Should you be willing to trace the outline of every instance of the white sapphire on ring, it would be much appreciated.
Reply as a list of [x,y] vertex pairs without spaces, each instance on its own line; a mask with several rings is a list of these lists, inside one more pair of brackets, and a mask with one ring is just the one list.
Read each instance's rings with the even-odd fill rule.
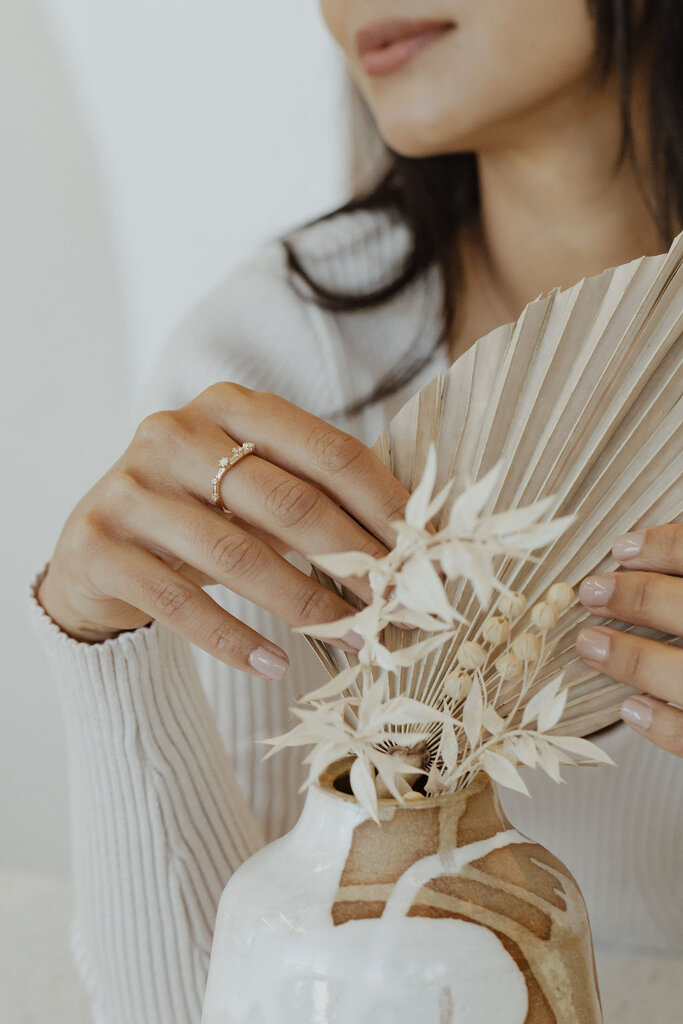
[[219,492],[220,482],[225,473],[241,459],[255,451],[255,444],[251,442],[246,442],[239,446],[233,446],[231,456],[221,458],[218,471],[212,479],[212,492],[211,499],[213,503],[224,512],[232,514],[231,510],[224,505]]

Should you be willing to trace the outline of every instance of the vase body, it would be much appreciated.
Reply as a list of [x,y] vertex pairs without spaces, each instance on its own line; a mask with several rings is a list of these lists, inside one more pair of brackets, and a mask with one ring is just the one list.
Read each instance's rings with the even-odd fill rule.
[[350,794],[336,788],[352,762],[333,764],[308,791],[303,812],[293,829],[242,864],[227,884],[218,911],[202,1024],[602,1024],[588,916],[578,886],[563,864],[542,847],[518,833],[506,819],[491,781],[484,775],[463,791],[413,802],[403,808],[394,799],[379,800],[379,826]]

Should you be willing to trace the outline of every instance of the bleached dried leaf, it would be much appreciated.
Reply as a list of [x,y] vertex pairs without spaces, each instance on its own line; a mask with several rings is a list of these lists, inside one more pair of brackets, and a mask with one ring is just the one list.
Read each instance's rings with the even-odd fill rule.
[[547,523],[540,523],[526,530],[504,536],[506,544],[522,550],[532,551],[551,543],[561,536],[576,519],[576,514],[559,517]]
[[492,706],[488,706],[483,710],[482,722],[484,727],[493,735],[498,735],[505,729],[506,723],[504,719],[500,716]]
[[308,555],[309,561],[318,566],[331,575],[338,578],[344,578],[350,576],[364,576],[376,567],[376,561],[374,557],[366,553],[358,551],[346,551],[342,552]]
[[544,705],[538,716],[538,728],[540,732],[545,732],[554,727],[561,717],[565,707],[567,698],[567,689],[563,690],[549,702]]
[[389,725],[426,724],[449,721],[450,717],[447,713],[416,699],[400,696],[386,701],[375,713],[374,720]]
[[363,664],[358,664],[345,669],[336,675],[328,682],[316,689],[298,698],[301,701],[309,701],[322,699],[340,694],[353,683],[364,669]]
[[411,665],[433,651],[436,650],[455,635],[455,631],[447,631],[440,632],[438,636],[429,638],[404,648],[392,652],[395,665],[401,667]]
[[458,742],[452,722],[449,718],[443,725],[439,751],[442,757],[447,770],[449,773],[454,771],[457,765],[458,751]]
[[397,599],[409,609],[439,616],[446,622],[451,623],[453,616],[453,609],[446,595],[443,584],[432,562],[427,559],[410,559],[397,576]]
[[321,773],[335,761],[349,754],[348,744],[338,743],[320,743],[303,761],[311,766],[306,779],[298,791],[303,791],[318,780]]
[[351,788],[358,801],[366,810],[371,817],[379,824],[377,796],[373,775],[366,761],[360,757],[356,757],[351,767],[350,774],[350,782]]
[[503,461],[501,458],[480,480],[467,487],[454,501],[449,512],[448,523],[449,527],[453,528],[462,524],[468,526],[479,514],[490,498],[495,488],[503,468]]
[[492,779],[500,784],[529,796],[529,791],[516,768],[504,757],[492,751],[483,751],[481,759],[481,764],[483,768]]
[[451,478],[442,488],[437,494],[429,503],[425,511],[425,522],[432,520],[440,510],[445,502],[455,482],[455,478]]
[[561,673],[550,681],[550,682],[531,698],[524,708],[520,726],[524,727],[536,719],[546,706],[552,703],[558,692],[562,682],[563,674]]
[[559,735],[550,735],[545,738],[562,749],[593,762],[611,765],[616,765],[611,757],[597,745],[586,739],[569,736]]
[[427,520],[427,509],[434,485],[437,471],[436,448],[432,440],[430,442],[425,465],[421,479],[418,485],[413,491],[407,503],[404,515],[405,522],[410,525],[423,528]]
[[515,755],[520,762],[525,765],[534,768],[538,762],[538,752],[533,738],[527,734],[524,733],[511,739],[511,745]]
[[560,761],[555,749],[554,751],[548,742],[539,738],[538,742],[539,762],[540,767],[556,782],[560,783],[564,782],[560,774]]
[[377,713],[388,692],[388,682],[386,674],[383,673],[378,680],[372,683],[364,693],[360,702],[358,710],[359,726],[361,730],[369,726],[374,717]]
[[486,518],[487,530],[499,537],[505,537],[509,534],[522,532],[535,523],[556,503],[556,496],[552,495],[542,498],[526,506],[504,510],[490,515]]

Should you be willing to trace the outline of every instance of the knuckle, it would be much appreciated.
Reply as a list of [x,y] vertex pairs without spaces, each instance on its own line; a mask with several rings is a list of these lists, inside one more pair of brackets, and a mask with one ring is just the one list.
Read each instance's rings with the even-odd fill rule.
[[663,560],[666,565],[671,567],[675,572],[683,566],[683,524],[669,524],[662,529],[661,534],[663,553]]
[[651,606],[653,595],[653,578],[650,573],[632,573],[630,602],[633,610],[637,616],[641,616],[647,613]]
[[244,575],[253,572],[261,558],[262,550],[257,541],[247,535],[227,535],[219,537],[211,549],[211,559],[228,576]]
[[135,441],[148,445],[154,445],[160,443],[177,432],[180,427],[176,411],[170,410],[159,410],[148,415],[139,423],[135,435]]
[[182,617],[192,602],[194,594],[191,588],[179,582],[171,582],[165,581],[152,581],[148,584],[150,595],[154,608],[169,618],[174,619]]
[[207,650],[211,653],[221,657],[232,656],[236,653],[236,641],[235,630],[228,624],[221,623],[210,630],[205,641]]
[[363,444],[351,434],[339,430],[329,425],[325,425],[314,431],[309,440],[309,444],[312,455],[316,462],[328,472],[333,473],[343,472],[364,456],[367,450]]
[[100,557],[110,540],[109,534],[103,518],[96,512],[91,510],[82,516],[73,530],[69,531],[65,538],[70,559],[84,554],[90,563]]
[[140,494],[143,488],[141,483],[132,470],[123,468],[112,472],[107,482],[107,505],[118,504],[127,505]]
[[293,605],[297,619],[301,623],[318,623],[331,620],[335,617],[330,610],[328,593],[323,587],[308,586],[294,599]]
[[274,516],[281,525],[288,527],[296,526],[305,521],[310,522],[320,511],[322,494],[313,486],[304,481],[293,478],[286,478],[275,483],[266,494],[264,503],[267,511]]
[[391,521],[398,518],[404,519],[408,499],[400,499],[395,496],[390,496],[383,504],[381,512],[386,521]]
[[625,671],[627,680],[638,680],[644,677],[646,667],[646,663],[645,653],[642,645],[636,637],[628,642],[628,649],[625,660]]
[[246,400],[253,396],[255,392],[251,389],[234,381],[220,381],[210,384],[197,398],[205,400],[211,405],[219,404],[222,405],[233,405],[237,402]]
[[369,555],[374,558],[380,559],[386,556],[388,552],[386,547],[370,535],[367,538],[354,545],[354,550],[360,551],[361,553]]

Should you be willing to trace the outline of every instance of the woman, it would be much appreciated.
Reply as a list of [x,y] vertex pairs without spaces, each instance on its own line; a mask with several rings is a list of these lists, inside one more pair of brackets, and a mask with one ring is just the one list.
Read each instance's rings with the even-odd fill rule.
[[[199,1020],[218,896],[232,871],[251,853],[292,826],[302,806],[300,753],[291,749],[263,764],[256,739],[287,731],[292,700],[320,669],[305,642],[288,627],[344,617],[350,606],[309,578],[301,554],[354,548],[382,554],[392,541],[387,522],[403,508],[408,494],[366,447],[407,398],[487,331],[516,317],[537,294],[667,247],[682,221],[681,66],[683,31],[677,0],[641,3],[573,0],[443,0],[439,3],[322,0],[323,14],[392,154],[391,169],[370,195],[266,248],[201,302],[170,341],[148,400],[150,409],[126,451],[74,508],[50,560],[31,585],[31,609],[61,685],[72,755],[75,916],[72,945],[98,1021],[116,1024]],[[598,738],[619,764],[619,771],[575,772],[561,793],[535,778],[532,805],[503,794],[514,822],[566,861],[585,891],[596,941],[619,951],[683,952],[680,906],[683,724],[683,651],[607,629],[589,629],[576,641],[580,657],[648,693],[624,703],[622,724]],[[683,525],[656,524],[615,541],[614,553],[630,571],[585,580],[580,596],[597,614],[650,625],[683,620]],[[211,484],[223,457],[244,440],[257,446],[219,482],[228,514],[211,504]],[[353,649],[358,638],[348,633],[337,644]],[[187,640],[199,647],[197,671]]]

